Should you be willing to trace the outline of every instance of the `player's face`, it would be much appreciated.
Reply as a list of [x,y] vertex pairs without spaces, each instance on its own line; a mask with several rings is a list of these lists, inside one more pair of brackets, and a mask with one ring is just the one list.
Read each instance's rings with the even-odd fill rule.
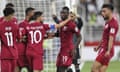
[[68,18],[69,14],[70,13],[66,10],[62,10],[60,16],[61,14],[61,19],[64,20]]
[[103,15],[104,20],[108,20],[109,18],[109,16],[111,12],[108,8],[102,8],[101,13],[102,17]]
[[42,24],[44,20],[44,16],[43,15],[39,17],[40,22],[42,22]]

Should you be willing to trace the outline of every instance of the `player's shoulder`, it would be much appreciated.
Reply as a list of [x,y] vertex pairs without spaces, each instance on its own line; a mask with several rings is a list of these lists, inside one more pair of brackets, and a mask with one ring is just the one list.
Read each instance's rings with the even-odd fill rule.
[[30,23],[26,20],[24,20],[20,22],[19,25],[20,26],[25,26]]
[[118,21],[114,18],[113,17],[110,23],[110,26],[118,27]]

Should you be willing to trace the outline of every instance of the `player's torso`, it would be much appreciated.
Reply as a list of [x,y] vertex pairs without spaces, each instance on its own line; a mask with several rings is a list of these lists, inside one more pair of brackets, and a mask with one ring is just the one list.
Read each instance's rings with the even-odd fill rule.
[[43,42],[44,36],[46,32],[46,31],[43,24],[38,23],[36,24],[37,23],[34,23],[30,24],[30,25],[26,27],[27,31],[28,42],[27,45],[27,50],[30,50],[28,51],[39,53],[37,54],[43,53]]
[[73,41],[73,37],[74,33],[72,32],[70,28],[72,27],[70,25],[72,24],[68,24],[64,26],[60,29],[60,34],[61,46],[61,50],[68,51],[74,48]]
[[[25,20],[19,24],[19,31],[20,37],[26,36],[25,35],[25,27],[30,23],[26,20]],[[18,48],[18,54],[21,55],[25,55],[26,51],[26,43],[24,42],[18,42],[17,46]]]
[[0,34],[1,38],[1,45],[2,43],[1,48],[2,46],[1,52],[3,60],[5,58],[7,58],[12,59],[17,58],[17,48],[16,44],[17,40],[17,34],[16,34],[18,30],[18,28],[15,22],[9,21],[3,21],[0,25],[1,29],[0,27],[0,32],[1,36]]
[[[114,25],[115,28],[118,29],[118,24],[114,22],[114,20],[107,22],[106,23],[104,27],[103,35],[102,40],[102,46],[104,49],[106,51],[108,47],[109,38],[110,34],[111,25]],[[112,46],[112,50],[114,48],[115,38],[114,36],[114,41]],[[115,31],[115,36],[117,32],[118,31]]]

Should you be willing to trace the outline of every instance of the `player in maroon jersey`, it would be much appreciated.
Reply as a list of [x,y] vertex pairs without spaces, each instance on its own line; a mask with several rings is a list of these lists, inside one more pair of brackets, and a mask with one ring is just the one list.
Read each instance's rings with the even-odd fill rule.
[[[68,70],[69,66],[71,66],[73,60],[75,56],[75,49],[79,47],[79,44],[81,40],[80,30],[78,28],[75,23],[76,22],[72,20],[70,21],[66,24],[66,25],[61,28],[60,29],[60,34],[61,46],[59,54],[57,58],[57,65],[56,63],[57,67],[57,72],[64,72]],[[65,7],[64,7],[61,12],[61,17],[62,21],[64,21],[68,18],[69,12],[69,8]],[[74,47],[73,41],[73,37],[74,33],[77,37],[76,45]]]
[[[27,68],[28,66],[28,64],[26,56],[26,42],[25,41],[21,39],[21,40],[22,41],[18,42],[17,46],[18,44],[18,53],[19,57],[17,62],[18,64],[18,66],[20,70],[25,67]],[[25,35],[25,28],[27,25],[28,23],[29,25],[29,22],[34,14],[34,8],[30,7],[28,8],[26,8],[25,13],[26,17],[25,15],[25,20],[22,21],[19,25],[19,27],[20,35],[23,36]],[[19,72],[20,72],[20,71],[19,70]]]
[[106,22],[104,28],[102,39],[99,45],[95,48],[94,47],[94,51],[98,51],[99,50],[98,56],[97,57],[93,64],[91,72],[106,72],[106,70],[111,59],[114,55],[114,48],[115,40],[118,29],[118,24],[116,20],[114,19],[113,15],[113,11],[114,9],[112,5],[108,4],[104,4],[102,7],[101,14]]
[[42,12],[38,12],[40,11],[36,12],[35,11],[34,18],[35,21],[31,23],[26,27],[27,41],[27,50],[26,52],[30,68],[33,72],[40,72],[43,68],[43,40],[46,33],[46,31],[50,30],[54,30],[55,28],[59,28],[65,25],[66,24],[68,24],[66,23],[72,19],[72,17],[70,17],[66,20],[62,22],[59,24],[52,25],[44,24],[43,23],[43,19],[44,21],[42,14]]
[[5,8],[3,12],[4,14],[4,20],[0,22],[0,28],[1,26],[0,30],[0,34],[1,44],[0,55],[0,59],[1,63],[0,64],[0,68],[1,72],[14,72],[16,65],[16,61],[18,57],[17,47],[16,46],[16,42],[19,37],[19,33],[18,35],[19,30],[17,25],[15,24],[17,23],[12,21],[14,17],[14,12],[15,12],[13,8]]

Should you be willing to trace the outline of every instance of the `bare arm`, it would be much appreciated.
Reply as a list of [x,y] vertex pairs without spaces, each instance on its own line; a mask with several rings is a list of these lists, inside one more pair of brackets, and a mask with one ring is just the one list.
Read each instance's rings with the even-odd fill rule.
[[109,53],[110,52],[113,44],[113,36],[109,36],[108,48]]
[[82,37],[80,33],[78,36],[77,34],[77,40],[75,46],[75,48],[79,48],[79,45],[82,39]]
[[57,28],[57,29],[62,27],[68,23],[71,19],[72,18],[69,18],[64,21],[58,24],[55,24],[55,28]]

